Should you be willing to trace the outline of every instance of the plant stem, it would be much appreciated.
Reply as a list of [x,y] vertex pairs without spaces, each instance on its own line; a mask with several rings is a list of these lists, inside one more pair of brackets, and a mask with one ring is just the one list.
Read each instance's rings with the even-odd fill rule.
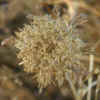
[[[94,64],[94,54],[93,56],[91,53],[90,58],[89,71],[90,72],[94,71],[93,70]],[[92,88],[89,88],[87,96],[87,100],[91,100],[91,94]],[[92,74],[91,76],[88,80],[88,88],[92,83]]]
[[75,98],[75,100],[81,100],[78,94],[77,95],[77,91],[71,79],[69,74],[68,73],[67,71],[66,73],[66,78],[71,88],[73,94]]

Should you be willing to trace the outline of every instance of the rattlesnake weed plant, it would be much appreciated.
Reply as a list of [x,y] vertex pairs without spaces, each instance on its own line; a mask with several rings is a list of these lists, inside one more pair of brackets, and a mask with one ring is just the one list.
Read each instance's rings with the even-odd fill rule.
[[17,39],[15,40],[14,45],[15,47],[19,49],[19,53],[18,51],[17,56],[20,60],[19,66],[20,65],[22,65],[24,69],[24,71],[30,74],[32,74],[33,78],[32,79],[36,81],[38,83],[38,87],[41,89],[48,87],[50,85],[55,84],[60,87],[61,86],[66,82],[66,78],[65,73],[68,72],[73,80],[74,84],[76,84],[79,77],[83,75],[82,74],[85,70],[83,64],[79,59],[83,54],[81,50],[84,46],[84,43],[79,37],[77,26],[83,23],[81,19],[80,21],[80,17],[74,18],[68,23],[64,20],[66,19],[60,18],[54,19],[50,16],[44,15],[46,16],[34,16],[31,18],[32,20],[30,23],[30,24],[25,25],[23,29],[20,29],[20,32],[16,32]]

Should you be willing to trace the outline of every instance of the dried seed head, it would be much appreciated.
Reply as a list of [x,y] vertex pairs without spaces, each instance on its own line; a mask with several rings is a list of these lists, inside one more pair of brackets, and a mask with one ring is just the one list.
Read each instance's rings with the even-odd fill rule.
[[18,40],[17,38],[14,46],[20,50],[18,54],[18,58],[21,59],[20,65],[21,64],[23,64],[24,70],[27,72],[32,74],[34,79],[37,81],[38,85],[40,88],[44,88],[51,84],[56,83],[60,86],[62,86],[65,80],[65,73],[70,70],[73,72],[74,70],[81,69],[81,64],[78,58],[82,56],[81,48],[83,47],[83,41],[79,39],[78,34],[73,33],[76,32],[75,29],[71,23],[71,25],[67,25],[64,20],[64,19],[59,18],[55,19],[53,19],[49,16],[45,16],[39,17],[40,16],[35,16],[34,15],[33,20],[30,24],[31,25],[27,25],[17,33],[15,34],[18,36]]

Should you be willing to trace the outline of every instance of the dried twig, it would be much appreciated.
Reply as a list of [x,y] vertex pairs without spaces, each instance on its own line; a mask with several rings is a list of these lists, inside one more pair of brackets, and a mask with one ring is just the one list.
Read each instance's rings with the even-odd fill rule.
[[[89,56],[87,55],[85,55],[79,58],[79,59],[83,61],[89,62]],[[100,63],[100,57],[94,56],[94,63]]]

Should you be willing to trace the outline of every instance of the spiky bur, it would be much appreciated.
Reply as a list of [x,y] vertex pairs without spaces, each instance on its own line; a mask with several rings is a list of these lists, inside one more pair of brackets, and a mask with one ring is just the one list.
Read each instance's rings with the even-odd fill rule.
[[[81,62],[80,62],[78,58],[80,58],[82,55],[81,49],[83,48],[84,44],[82,40],[81,41],[76,30],[74,26],[75,25],[71,23],[68,25],[65,20],[61,18],[53,19],[49,16],[45,16],[39,17],[40,16],[35,16],[34,15],[33,20],[29,25],[25,25],[23,29],[19,30],[21,31],[16,33],[16,34],[18,38],[15,42],[15,47],[19,49],[19,53],[17,55],[19,59],[21,59],[20,65],[23,65],[24,71],[33,75],[33,79],[38,83],[38,86],[40,89],[45,88],[50,85],[53,84],[58,84],[58,86],[62,86],[64,83],[66,79],[65,78],[65,74],[68,70],[69,71],[74,81],[76,76],[77,79],[77,72],[78,73],[82,71],[84,69]],[[73,77],[73,72],[75,76]]]

